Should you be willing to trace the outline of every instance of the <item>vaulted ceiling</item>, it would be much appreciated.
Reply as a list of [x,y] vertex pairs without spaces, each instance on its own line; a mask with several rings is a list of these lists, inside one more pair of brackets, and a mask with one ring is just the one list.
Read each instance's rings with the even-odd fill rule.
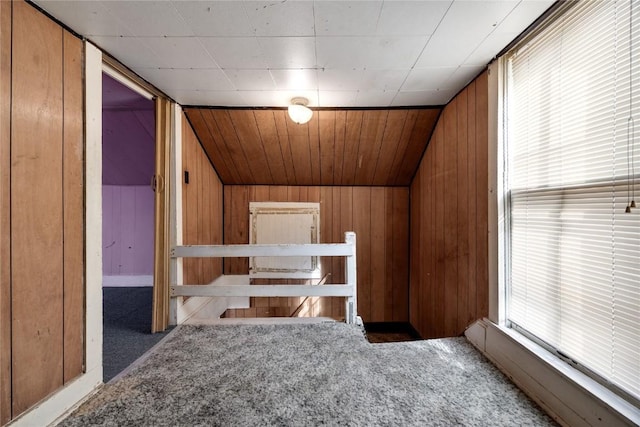
[[285,109],[234,109],[186,108],[186,115],[224,184],[303,185],[361,185],[408,186],[414,175],[440,112],[440,108],[408,109],[366,109],[316,110],[309,124],[299,125],[289,120]]

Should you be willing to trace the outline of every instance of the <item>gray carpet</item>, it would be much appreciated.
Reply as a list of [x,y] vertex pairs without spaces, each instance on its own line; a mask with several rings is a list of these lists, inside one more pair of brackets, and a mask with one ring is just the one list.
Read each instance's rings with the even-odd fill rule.
[[535,426],[554,425],[553,421],[462,338],[396,343],[372,344],[366,341],[360,328],[340,323],[297,325],[180,326],[141,364],[109,384],[62,422],[62,426],[125,425],[158,426],[291,426],[339,425],[360,426]]
[[108,382],[151,348],[165,336],[167,332],[151,334],[152,302],[153,287],[105,287],[103,291],[103,382]]

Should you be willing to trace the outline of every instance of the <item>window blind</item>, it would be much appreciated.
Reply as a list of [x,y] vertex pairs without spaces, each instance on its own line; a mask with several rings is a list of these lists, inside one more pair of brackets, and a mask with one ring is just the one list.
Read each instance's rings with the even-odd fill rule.
[[[509,321],[556,349],[563,355],[635,398],[640,398],[640,189],[640,143],[632,151],[627,143],[629,118],[633,114],[640,139],[640,77],[640,3],[633,8],[632,22],[630,2],[626,1],[577,2],[508,54],[506,61],[505,150],[507,161],[506,181],[508,214],[507,316]],[[635,189],[637,208],[625,214],[630,191]]]

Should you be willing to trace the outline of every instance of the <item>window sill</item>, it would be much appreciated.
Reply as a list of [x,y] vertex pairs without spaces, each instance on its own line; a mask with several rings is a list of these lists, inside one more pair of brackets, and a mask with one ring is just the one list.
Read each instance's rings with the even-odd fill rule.
[[470,326],[465,333],[470,342],[475,346],[519,387],[550,414],[559,424],[572,426],[585,425],[599,426],[640,425],[640,409],[630,403],[579,371],[564,362],[540,346],[514,331],[485,319]]

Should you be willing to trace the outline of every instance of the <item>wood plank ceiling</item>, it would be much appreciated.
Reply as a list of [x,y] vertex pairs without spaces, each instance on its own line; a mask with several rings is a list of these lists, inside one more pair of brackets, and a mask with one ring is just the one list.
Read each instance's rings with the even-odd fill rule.
[[408,186],[416,171],[441,110],[440,108],[406,109],[336,109],[316,110],[311,121],[303,125],[294,124],[288,117],[286,109],[235,109],[190,107],[185,109],[187,117],[223,183],[227,185],[281,185]]

